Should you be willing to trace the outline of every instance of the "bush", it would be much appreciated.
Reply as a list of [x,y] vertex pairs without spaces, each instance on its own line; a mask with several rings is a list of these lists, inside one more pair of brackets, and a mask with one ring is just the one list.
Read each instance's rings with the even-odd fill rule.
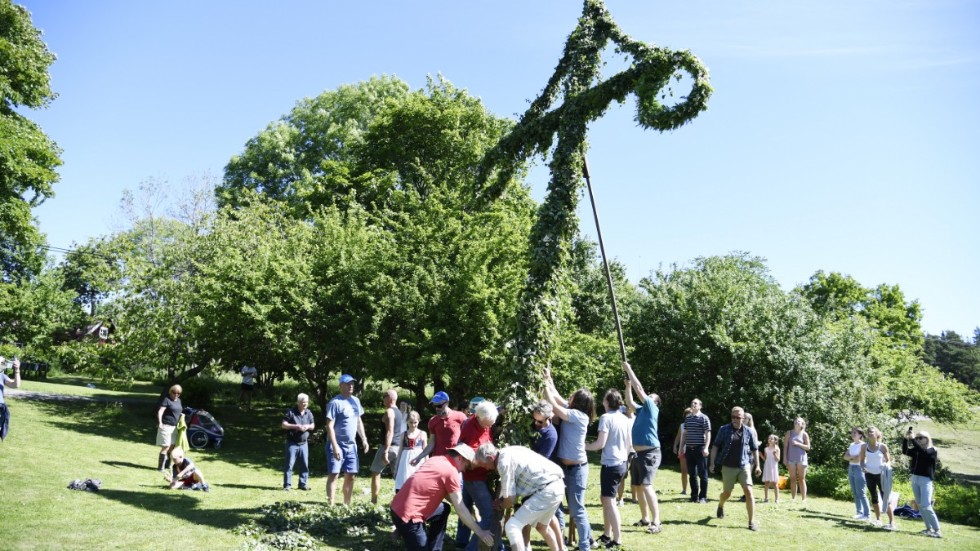
[[935,509],[941,521],[963,524],[980,527],[980,487],[973,485],[969,485],[953,483],[935,485]]
[[852,496],[850,487],[847,476],[847,469],[841,466],[815,465],[811,465],[808,470],[806,479],[809,493],[841,500],[851,500]]

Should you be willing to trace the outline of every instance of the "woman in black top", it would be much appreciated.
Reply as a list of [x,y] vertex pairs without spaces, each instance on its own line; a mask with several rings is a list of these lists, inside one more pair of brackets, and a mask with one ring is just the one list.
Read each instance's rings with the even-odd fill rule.
[[162,398],[157,413],[158,428],[156,440],[156,444],[161,447],[158,462],[158,470],[163,472],[167,463],[168,456],[175,444],[174,439],[176,426],[182,411],[182,405],[179,397],[182,392],[182,387],[176,384],[169,388],[168,395]]
[[911,426],[903,439],[902,446],[903,453],[911,458],[910,467],[912,487],[914,498],[918,504],[920,513],[927,528],[921,532],[928,537],[942,538],[938,517],[933,508],[933,481],[937,460],[937,453],[929,433],[925,431],[919,431],[913,439]]

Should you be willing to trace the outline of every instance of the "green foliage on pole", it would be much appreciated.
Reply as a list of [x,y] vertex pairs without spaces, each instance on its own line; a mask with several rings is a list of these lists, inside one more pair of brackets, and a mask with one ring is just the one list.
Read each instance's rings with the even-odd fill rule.
[[[641,127],[663,131],[675,129],[690,121],[707,108],[707,101],[711,93],[707,68],[692,53],[651,46],[632,39],[619,29],[601,0],[586,0],[578,25],[568,38],[562,57],[540,96],[534,100],[517,125],[483,160],[480,177],[483,197],[489,201],[501,194],[502,186],[525,160],[534,155],[546,155],[556,142],[549,165],[551,173],[547,195],[531,233],[531,257],[528,279],[520,300],[519,329],[515,345],[516,359],[505,376],[512,384],[505,405],[513,411],[526,411],[538,395],[542,370],[554,357],[562,318],[563,288],[567,279],[570,247],[578,226],[576,209],[581,188],[588,123],[602,116],[612,102],[623,102],[630,93],[637,97],[636,121]],[[611,44],[621,53],[632,58],[631,67],[601,82],[602,51]],[[693,82],[690,91],[674,105],[663,104],[670,80],[686,73]]]

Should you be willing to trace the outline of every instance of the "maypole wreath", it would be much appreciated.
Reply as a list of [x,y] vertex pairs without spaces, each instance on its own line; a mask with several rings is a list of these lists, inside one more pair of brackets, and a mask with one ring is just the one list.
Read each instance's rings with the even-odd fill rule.
[[[487,154],[480,169],[481,194],[489,201],[499,196],[519,166],[530,156],[548,154],[556,135],[557,143],[549,164],[551,176],[544,201],[530,236],[531,252],[529,275],[521,297],[515,346],[516,357],[510,368],[511,392],[501,400],[509,412],[527,411],[537,398],[542,379],[558,329],[562,283],[577,225],[576,208],[582,187],[587,124],[602,116],[613,101],[622,102],[630,92],[637,97],[636,120],[641,127],[663,131],[675,129],[690,121],[707,108],[707,101],[712,91],[707,68],[690,51],[674,51],[635,41],[621,31],[612,19],[602,0],[585,0],[582,15],[575,30],[568,37],[562,57],[542,93],[530,106],[514,129]],[[630,68],[600,82],[601,54],[611,40],[617,51],[633,58]],[[682,72],[690,76],[694,83],[687,95],[671,107],[661,103],[668,92],[671,78],[682,79]],[[563,94],[563,102],[555,107],[559,94]]]

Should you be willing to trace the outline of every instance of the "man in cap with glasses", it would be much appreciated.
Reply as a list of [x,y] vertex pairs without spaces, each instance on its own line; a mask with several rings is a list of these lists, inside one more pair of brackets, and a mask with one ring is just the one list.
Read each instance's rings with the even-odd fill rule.
[[339,380],[340,392],[328,403],[326,417],[328,442],[326,449],[328,472],[326,487],[329,505],[334,503],[336,479],[340,473],[344,472],[343,495],[345,505],[350,505],[352,497],[354,479],[360,467],[355,439],[355,435],[360,436],[366,454],[369,448],[362,419],[364,411],[359,399],[353,395],[354,379],[351,375],[343,374]]
[[458,442],[461,428],[467,417],[463,412],[454,410],[449,406],[450,398],[446,392],[438,391],[429,402],[435,407],[436,413],[429,421],[427,426],[429,435],[427,447],[410,463],[415,467],[426,457],[437,457],[446,454],[447,450],[456,446]]
[[427,461],[406,481],[390,505],[391,514],[398,535],[403,541],[409,551],[430,551],[443,549],[446,527],[450,512],[443,500],[448,498],[461,522],[468,527],[488,546],[494,541],[490,532],[481,528],[467,509],[462,504],[462,490],[460,473],[471,468],[475,453],[471,447],[461,444]]

